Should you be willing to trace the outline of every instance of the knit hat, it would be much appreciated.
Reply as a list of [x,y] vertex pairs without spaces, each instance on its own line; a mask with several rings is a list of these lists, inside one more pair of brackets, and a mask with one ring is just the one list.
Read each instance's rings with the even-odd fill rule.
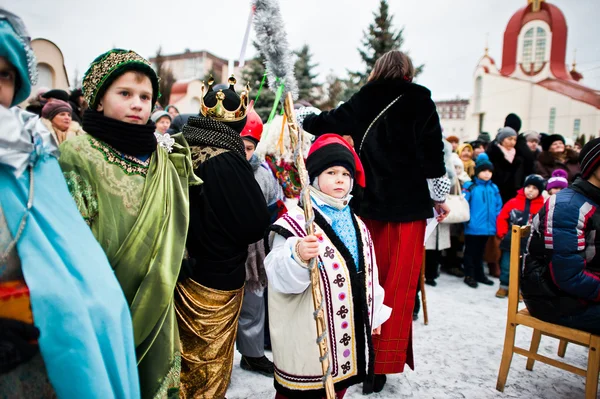
[[306,165],[310,180],[312,181],[328,168],[334,166],[342,166],[350,172],[358,185],[365,187],[366,181],[363,166],[358,156],[350,144],[349,144],[339,135],[330,133],[322,135],[315,140],[310,149],[306,161]]
[[102,54],[94,60],[86,72],[83,79],[83,90],[85,98],[91,109],[96,109],[105,92],[115,80],[128,71],[138,71],[148,76],[152,84],[153,89],[152,98],[152,104],[154,105],[160,95],[159,90],[159,79],[150,62],[131,50],[113,49]]
[[251,105],[251,109],[247,113],[246,123],[241,133],[242,139],[246,139],[252,141],[256,145],[260,140],[262,135],[263,129],[263,125],[262,121],[260,117]]
[[451,136],[446,137],[446,140],[451,143],[459,143],[460,141],[460,139],[456,136],[453,135]]
[[54,89],[48,91],[44,93],[41,97],[46,99],[50,99],[50,98],[67,102],[69,101],[69,95],[66,91],[58,89]]
[[30,38],[22,21],[19,17],[1,8],[0,9],[0,49],[0,57],[4,57],[16,70],[17,76],[14,96],[11,103],[12,107],[26,100],[31,92],[31,87],[37,83],[37,62],[33,51],[31,47]]
[[513,128],[509,127],[504,127],[500,129],[499,128],[496,138],[497,143],[500,144],[507,138],[512,137],[516,137],[517,135],[516,131]]
[[596,169],[600,164],[600,138],[596,138],[588,142],[582,149],[579,155],[579,163],[580,165],[582,178],[587,179],[593,174]]
[[526,141],[535,141],[539,143],[540,141],[540,134],[537,132],[532,130],[528,130],[523,133],[524,137],[525,137]]
[[41,115],[42,117],[51,121],[57,115],[63,112],[68,112],[72,115],[72,108],[70,104],[64,101],[60,100],[55,100],[48,103],[43,107]]
[[540,175],[536,174],[532,174],[532,175],[527,176],[524,183],[524,187],[527,187],[528,185],[532,185],[536,187],[539,191],[540,193],[544,190],[546,183],[544,178]]
[[475,171],[475,176],[476,176],[481,172],[487,170],[488,170],[492,172],[494,171],[494,167],[486,153],[481,153],[477,158],[476,162]]
[[170,121],[172,118],[170,114],[168,112],[160,110],[161,111],[155,111],[151,116],[151,120],[156,124],[160,118],[161,119],[163,117],[168,117]]
[[487,132],[481,132],[476,139],[485,143],[487,143],[486,144],[491,142],[491,137],[489,133]]
[[546,188],[548,191],[554,188],[563,188],[563,189],[568,187],[567,172],[562,169],[556,169],[552,174],[551,178],[548,180]]
[[565,140],[563,136],[558,134],[551,134],[553,135],[548,135],[542,138],[541,143],[541,144],[543,151],[549,151],[549,150],[553,143],[557,141],[562,141],[564,145],[565,144]]
[[516,114],[512,113],[510,113],[505,119],[505,127],[509,127],[513,129],[514,131],[518,133],[520,131],[522,124],[521,120]]

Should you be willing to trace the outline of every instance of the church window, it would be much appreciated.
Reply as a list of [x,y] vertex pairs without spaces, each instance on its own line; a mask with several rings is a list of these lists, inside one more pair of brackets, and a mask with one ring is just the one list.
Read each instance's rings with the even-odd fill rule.
[[553,107],[549,109],[551,110],[550,111],[549,126],[548,130],[549,134],[554,134],[555,132],[555,127],[556,113],[556,109],[557,108]]
[[482,77],[480,76],[476,78],[475,85],[475,99],[474,110],[476,113],[481,112],[481,107],[482,87]]
[[573,135],[577,138],[580,134],[581,120],[579,119],[574,119]]
[[522,62],[524,68],[527,72],[538,71],[540,70],[546,60],[547,34],[546,30],[541,27],[532,27],[526,31],[523,41]]

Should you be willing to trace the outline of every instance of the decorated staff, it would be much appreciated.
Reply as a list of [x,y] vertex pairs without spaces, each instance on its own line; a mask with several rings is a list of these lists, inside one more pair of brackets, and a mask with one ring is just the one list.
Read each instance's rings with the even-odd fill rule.
[[[325,323],[323,307],[324,303],[322,294],[318,266],[316,268],[317,258],[311,258],[309,264],[310,276],[314,309],[314,315],[317,331],[317,343],[319,348],[320,358],[323,374],[323,381],[325,388],[327,399],[331,399],[335,398],[335,394],[331,372],[329,353],[327,341],[327,329]],[[310,185],[302,151],[302,133],[296,122],[293,103],[292,93],[288,92],[284,102],[284,110],[287,121],[291,142],[295,155],[295,163],[299,173],[302,188],[301,197],[306,223],[306,231],[307,235],[314,235],[314,213],[308,187]]]

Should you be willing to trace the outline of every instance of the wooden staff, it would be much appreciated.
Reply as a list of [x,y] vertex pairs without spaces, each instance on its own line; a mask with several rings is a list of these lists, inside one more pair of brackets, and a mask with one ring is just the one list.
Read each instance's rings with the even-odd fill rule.
[[[324,385],[327,399],[335,399],[336,395],[331,374],[329,353],[327,341],[327,331],[326,327],[323,307],[324,303],[321,287],[319,271],[316,258],[312,258],[309,262],[309,266],[311,280],[313,304],[316,315],[315,319],[317,334],[317,343],[319,347],[320,359],[322,368]],[[295,160],[295,164],[299,174],[302,190],[302,200],[305,219],[307,236],[314,234],[314,214],[308,188],[309,184],[306,168],[302,151],[302,133],[297,124],[294,109],[292,94],[288,92],[285,98],[284,105],[284,111],[286,116],[290,137],[291,145],[294,150]]]
[[427,302],[425,288],[425,279],[426,251],[424,248],[424,252],[422,266],[420,276],[420,281],[421,295],[424,323],[426,325],[428,325],[428,317]]

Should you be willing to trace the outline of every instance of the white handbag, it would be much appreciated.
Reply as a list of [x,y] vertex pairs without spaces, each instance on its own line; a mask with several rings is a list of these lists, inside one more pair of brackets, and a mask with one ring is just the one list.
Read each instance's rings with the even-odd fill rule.
[[448,224],[454,224],[468,222],[470,219],[470,207],[468,202],[461,192],[460,188],[460,184],[457,177],[455,177],[454,188],[453,192],[450,193],[446,199],[446,203],[450,209],[450,213],[448,215],[441,223]]

